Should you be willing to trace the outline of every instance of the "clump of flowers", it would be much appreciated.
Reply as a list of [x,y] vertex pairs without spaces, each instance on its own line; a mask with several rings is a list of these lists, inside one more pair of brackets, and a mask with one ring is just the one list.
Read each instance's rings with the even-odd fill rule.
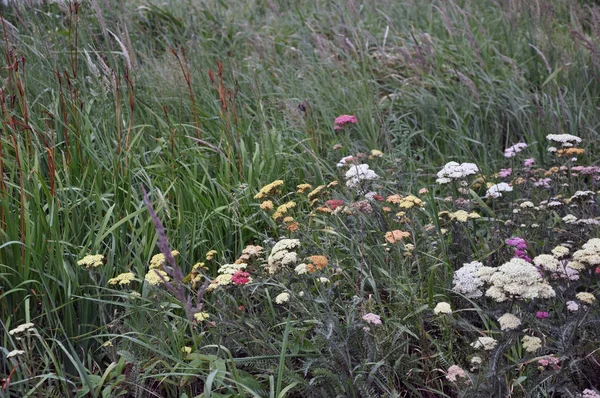
[[392,230],[394,231],[389,231],[385,233],[385,238],[388,242],[393,244],[394,243],[399,242],[406,238],[410,237],[410,233],[405,231],[397,230]]
[[310,273],[322,270],[328,265],[328,260],[325,256],[321,255],[314,255],[307,258],[308,262],[306,265],[306,270]]
[[524,335],[521,341],[523,346],[523,347],[527,352],[532,353],[536,352],[538,350],[542,347],[542,340],[539,338],[534,336]]
[[471,346],[476,349],[480,349],[482,348],[487,351],[490,351],[494,349],[498,342],[498,341],[491,337],[483,336],[485,337],[479,337],[475,342],[471,343]]
[[272,195],[275,193],[283,186],[284,182],[283,180],[276,180],[271,183],[266,185],[260,189],[258,193],[254,196],[254,199],[261,199],[267,196]]
[[357,124],[357,120],[356,116],[352,115],[339,115],[334,121],[334,130],[342,130],[346,125],[351,124]]
[[591,293],[585,292],[580,292],[576,294],[576,298],[581,301],[587,304],[593,304],[596,300],[595,296]]
[[480,268],[477,275],[481,280],[491,285],[487,290],[485,294],[499,302],[507,301],[509,298],[518,299],[546,298],[555,297],[555,291],[548,283],[543,280],[535,266],[520,258],[514,258],[497,268],[485,267]]
[[368,313],[364,315],[363,315],[362,319],[366,322],[375,325],[381,325],[382,323],[380,316],[372,313]]
[[555,142],[561,144],[563,148],[564,147],[571,147],[575,144],[578,144],[582,142],[582,138],[569,134],[550,134],[545,137],[550,141]]
[[559,364],[560,360],[557,358],[553,356],[548,356],[546,357],[538,360],[539,369],[541,370],[545,370],[546,368],[550,367],[554,370],[558,370],[560,369],[560,365]]
[[[149,269],[161,269],[164,267],[166,260],[166,256],[162,253],[158,253],[151,258],[149,266]],[[179,251],[175,250],[171,251],[171,253],[173,257],[175,257],[179,255]]]
[[502,196],[502,192],[510,192],[513,190],[512,186],[507,183],[503,182],[497,184],[495,184],[489,187],[486,193],[485,197],[488,198],[498,198]]
[[275,300],[276,304],[282,304],[289,301],[290,297],[290,294],[286,292],[283,292],[276,296]]
[[518,143],[506,149],[505,148],[504,155],[506,158],[510,158],[516,156],[516,154],[527,148],[529,146],[525,143]]
[[477,166],[473,163],[464,163],[460,164],[453,161],[446,164],[437,174],[438,178],[435,180],[439,184],[444,184],[452,182],[452,181],[461,180],[467,177],[467,176],[476,174],[479,170]]
[[108,282],[109,285],[128,285],[135,279],[135,275],[131,272],[126,272],[128,273],[122,273],[113,278],[109,279]]
[[300,245],[300,241],[297,239],[283,239],[275,244],[268,258],[268,262],[266,266],[267,271],[271,274],[273,274],[283,267],[291,267],[296,265],[298,259],[297,254],[295,251]]
[[506,330],[513,330],[518,328],[521,324],[521,320],[517,317],[511,313],[507,313],[498,318],[498,320],[500,324],[501,330],[505,331]]
[[572,257],[572,261],[568,263],[568,267],[570,267],[576,270],[583,270],[587,268],[592,268],[596,266],[600,265],[600,238],[592,238],[585,243],[580,250],[575,251]]
[[87,269],[91,269],[99,267],[103,265],[104,259],[104,255],[100,254],[96,254],[94,255],[87,255],[83,258],[77,262],[78,265],[83,266]]
[[438,215],[439,217],[446,218],[450,220],[450,221],[454,221],[463,223],[467,222],[471,219],[476,219],[482,217],[478,213],[474,212],[468,212],[464,210],[459,210],[455,212],[442,211]]
[[453,282],[454,286],[452,291],[463,295],[467,298],[477,298],[483,296],[483,293],[481,289],[484,285],[484,283],[477,275],[479,269],[484,266],[481,262],[473,261],[474,262],[462,264],[464,265],[454,273]]
[[162,284],[163,282],[167,282],[170,281],[170,277],[168,275],[166,271],[159,269],[153,268],[155,269],[150,269],[148,273],[145,276],[145,280],[151,285],[156,286]]
[[35,324],[31,323],[25,323],[9,331],[9,335],[13,336],[14,335],[19,335],[34,329]]
[[194,314],[194,318],[197,322],[201,322],[210,318],[210,314],[209,313],[200,311],[201,312],[197,312]]
[[307,183],[305,183],[297,185],[297,193],[299,193],[301,194],[310,189],[312,189],[312,185]]
[[374,171],[369,168],[369,165],[365,164],[358,165],[352,165],[346,173],[345,172],[346,185],[351,188],[359,187],[363,181],[376,180],[380,178]]
[[452,310],[450,304],[446,302],[439,302],[436,306],[433,311],[435,315],[444,314],[452,314]]
[[466,378],[466,374],[464,370],[458,366],[457,365],[453,365],[448,368],[445,378],[451,382],[456,382],[458,377],[459,378]]
[[273,220],[277,220],[283,217],[288,211],[289,210],[295,207],[296,207],[296,203],[294,201],[290,201],[286,203],[281,205],[280,205],[272,216]]

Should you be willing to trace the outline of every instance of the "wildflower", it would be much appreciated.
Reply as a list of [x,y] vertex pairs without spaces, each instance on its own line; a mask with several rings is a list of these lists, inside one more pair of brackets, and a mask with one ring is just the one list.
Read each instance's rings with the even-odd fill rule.
[[343,146],[343,145],[338,143],[338,144],[333,145],[332,149],[334,150],[338,150],[344,147]]
[[576,298],[581,301],[588,304],[593,304],[596,299],[594,295],[590,293],[586,292],[580,292],[576,294]]
[[272,217],[274,220],[278,220],[278,219],[283,217],[287,212],[289,210],[292,208],[296,207],[296,203],[294,201],[290,201],[286,203],[279,206],[275,212]]
[[289,231],[294,232],[298,230],[300,226],[301,225],[297,222],[293,222],[288,225],[287,228]]
[[551,251],[554,257],[556,258],[560,258],[565,256],[569,254],[569,248],[568,248],[564,246],[560,245],[558,246],[557,246]]
[[495,184],[489,187],[486,193],[485,197],[487,198],[491,197],[493,198],[497,198],[502,196],[502,192],[510,192],[514,189],[508,184],[503,182],[501,183]]
[[188,346],[185,346],[181,348],[181,352],[188,355],[191,354],[192,350],[192,348]]
[[579,220],[574,215],[570,214],[568,214],[562,218],[562,221],[568,224],[572,224],[577,222]]
[[493,298],[500,303],[510,298],[523,299],[555,297],[555,292],[552,287],[543,280],[535,266],[520,258],[514,258],[497,268],[485,267],[481,267],[477,273],[478,277],[485,282],[489,282],[491,285],[486,292],[486,296]]
[[525,167],[529,167],[533,166],[534,162],[535,164],[535,159],[533,158],[529,158],[524,161],[524,165]]
[[523,345],[523,347],[527,352],[532,353],[536,351],[542,347],[542,341],[539,337],[524,335],[521,341]]
[[34,324],[32,323],[25,323],[9,331],[9,335],[18,335],[28,331],[34,329]]
[[283,221],[286,224],[288,224],[294,221],[294,218],[290,216],[288,216],[284,218]]
[[113,347],[113,343],[109,340],[108,340],[101,345],[104,347]]
[[505,313],[505,314],[498,318],[498,320],[500,324],[501,330],[513,330],[518,328],[521,324],[521,320],[517,317],[514,315],[509,313]]
[[567,309],[571,312],[575,312],[579,310],[579,305],[577,302],[573,301],[567,301],[566,303]]
[[283,239],[275,244],[268,258],[267,271],[271,274],[277,272],[280,268],[295,265],[297,261],[297,255],[294,250],[300,246],[300,241],[297,239]]
[[344,202],[341,200],[333,199],[325,202],[327,206],[333,210],[337,209],[339,207],[344,205]]
[[321,207],[316,208],[315,211],[318,212],[322,213],[329,214],[333,213],[332,209],[328,207],[321,206]]
[[352,208],[354,208],[361,212],[366,214],[370,214],[373,213],[373,208],[370,203],[366,200],[362,200],[364,201],[359,201],[352,204]]
[[254,199],[261,199],[266,196],[273,194],[282,186],[283,186],[284,182],[283,180],[276,180],[271,183],[266,185],[260,189],[260,190],[254,197]]
[[550,141],[551,141],[559,143],[564,147],[572,147],[574,144],[578,144],[582,142],[582,139],[576,136],[569,134],[550,134],[545,137]]
[[447,371],[445,378],[451,382],[456,382],[458,377],[459,378],[466,378],[466,374],[464,370],[458,366],[456,365],[452,365]]
[[355,157],[350,155],[350,156],[343,157],[337,164],[337,168],[341,168],[345,166],[348,163],[353,161],[357,159]]
[[297,185],[297,193],[303,194],[306,190],[312,189],[312,185],[310,184],[305,183],[303,184]]
[[[162,253],[158,253],[151,258],[150,262],[149,269],[161,269],[164,265],[166,261],[166,256]],[[174,250],[170,252],[173,257],[174,257],[180,254],[178,250]]]
[[377,157],[381,158],[384,155],[382,151],[374,149],[372,150],[371,151],[371,155],[370,153],[369,159],[372,159]]
[[231,281],[236,285],[244,285],[252,282],[252,278],[248,272],[243,271],[239,270],[241,271],[236,271],[231,277]]
[[260,204],[260,208],[263,210],[268,211],[273,209],[274,205],[272,201],[270,200],[266,200],[268,201],[264,201]]
[[450,304],[446,302],[439,302],[436,306],[433,311],[435,315],[444,314],[452,314],[452,310]]
[[358,187],[362,181],[375,180],[381,178],[372,170],[370,170],[369,165],[365,164],[351,166],[345,174],[346,181],[346,185],[351,188]]
[[307,264],[303,263],[295,267],[294,272],[295,270],[296,274],[301,275],[305,274],[309,271],[308,270]]
[[475,356],[471,358],[470,362],[472,366],[471,371],[473,371],[482,364],[483,361],[481,357],[477,356]]
[[19,355],[24,355],[25,353],[25,351],[21,350],[15,350],[11,351],[6,354],[6,358],[8,359],[9,358],[15,357]]
[[516,156],[516,154],[527,148],[529,146],[525,143],[518,143],[506,149],[505,148],[504,155],[506,158],[510,158]]
[[558,149],[556,154],[560,157],[565,156],[580,155],[586,152],[585,151],[585,150],[581,148],[577,148],[571,147],[573,148],[566,148]]
[[165,271],[158,269],[150,269],[148,273],[145,276],[145,280],[151,285],[155,286],[163,283],[163,280],[167,281],[171,280],[170,279],[168,275]]
[[[588,267],[592,267],[600,265],[600,238],[592,238],[585,243],[580,250],[573,253],[572,262],[567,265],[570,267],[576,269],[582,269]],[[580,268],[576,268],[574,264],[578,264]]]
[[485,284],[477,277],[477,273],[483,265],[481,262],[473,261],[474,262],[462,264],[464,265],[454,273],[453,282],[454,286],[453,291],[457,293],[462,294],[467,298],[476,298],[481,297],[483,293],[480,288]]
[[314,255],[309,257],[308,256],[308,260],[315,266],[317,270],[321,270],[325,268],[328,264],[328,261],[326,257],[322,255]]
[[214,279],[212,283],[216,286],[225,286],[230,284],[232,280],[232,274],[220,274]]
[[135,275],[131,272],[126,272],[128,273],[122,273],[118,275],[114,278],[109,279],[108,284],[110,285],[114,285],[118,284],[123,285],[127,285],[132,281],[135,279]]
[[482,348],[487,351],[490,351],[494,349],[498,342],[494,338],[490,337],[479,337],[475,342],[471,343],[471,346],[476,349],[478,349]]
[[290,297],[290,294],[286,292],[282,292],[284,293],[280,293],[277,297],[276,295],[275,302],[278,304],[282,304],[289,301]]
[[330,182],[328,185],[327,183],[327,188],[329,188],[334,187],[338,185],[338,181],[334,181]]
[[463,179],[469,175],[476,174],[479,170],[475,164],[471,163],[465,163],[459,164],[456,162],[449,162],[437,173],[438,179],[435,180],[439,184],[445,184],[450,182],[454,180]]
[[403,198],[399,204],[400,207],[405,209],[409,209],[415,206],[419,207],[423,207],[424,204],[422,200],[413,195],[410,195],[404,198]]
[[509,169],[501,169],[499,173],[497,174],[502,178],[504,178],[512,175],[512,168],[507,168]]
[[506,240],[505,243],[509,246],[517,248],[515,249],[523,250],[527,249],[527,243],[524,238],[518,237],[513,237],[511,238]]
[[87,255],[82,259],[77,262],[77,264],[81,266],[85,266],[86,269],[90,269],[99,267],[99,266],[103,265],[104,255],[100,254],[97,254],[93,255]]
[[381,325],[382,323],[380,316],[372,313],[368,313],[364,315],[363,315],[362,319],[366,322],[375,325]]
[[330,283],[330,280],[328,278],[324,277],[320,277],[316,279],[318,280],[317,281],[324,284],[329,283]]
[[334,121],[334,130],[339,130],[343,129],[345,125],[350,124],[357,124],[357,120],[356,116],[352,115],[339,115]]
[[217,271],[221,274],[227,274],[232,275],[237,272],[243,270],[247,267],[247,263],[237,263],[233,264],[226,264],[222,266]]
[[539,311],[536,313],[536,317],[539,319],[545,319],[549,317],[549,313],[544,311]]
[[201,322],[210,318],[210,314],[206,312],[197,312],[194,314],[194,318],[197,322]]
[[314,199],[325,189],[325,185],[319,185],[319,186],[309,193],[308,193],[307,197],[309,200],[313,200]]
[[427,188],[422,188],[418,191],[419,195],[424,195],[430,192],[429,191]]
[[524,209],[525,208],[533,208],[535,207],[533,203],[530,201],[526,201],[522,203],[521,202],[520,207]]
[[463,210],[459,210],[455,212],[441,212],[437,215],[442,216],[447,216],[451,221],[455,221],[464,223],[468,221],[470,219],[476,219],[481,217],[478,213],[474,212],[468,213],[467,211]]
[[388,242],[393,244],[394,243],[401,241],[401,240],[410,236],[410,233],[408,232],[403,231],[399,230],[393,230],[395,231],[390,231],[385,234],[385,238]]
[[557,271],[559,266],[559,262],[554,256],[547,254],[542,254],[537,256],[533,259],[533,263],[539,267],[547,271],[553,272]]
[[599,394],[595,391],[590,389],[586,389],[582,392],[581,397],[582,398],[600,398],[600,394]]

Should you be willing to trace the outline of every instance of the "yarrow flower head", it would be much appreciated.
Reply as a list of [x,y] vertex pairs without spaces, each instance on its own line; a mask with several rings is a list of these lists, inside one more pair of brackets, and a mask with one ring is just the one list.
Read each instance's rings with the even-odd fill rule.
[[596,391],[589,389],[585,389],[580,396],[582,398],[600,398],[600,393],[599,395]]
[[169,281],[170,279],[166,271],[159,269],[150,269],[146,275],[145,276],[145,280],[151,285],[155,286],[159,285],[163,283],[163,281]]
[[399,242],[406,238],[410,237],[410,233],[405,231],[397,230],[393,230],[395,231],[390,231],[386,232],[385,237],[385,238],[388,242],[393,244],[394,243]]
[[485,197],[488,198],[497,198],[502,196],[502,192],[509,192],[513,191],[513,188],[508,183],[502,182],[501,183],[495,184],[489,187],[486,193]]
[[452,291],[463,295],[467,298],[477,298],[483,295],[481,288],[484,284],[477,276],[477,272],[484,265],[480,262],[474,261],[470,263],[466,263],[454,273],[453,282],[454,286]]
[[18,335],[26,332],[30,330],[33,330],[35,325],[32,323],[25,323],[9,331],[9,335]]
[[382,323],[380,316],[372,313],[367,313],[361,318],[366,322],[375,325],[381,325]]
[[249,273],[244,271],[239,270],[232,274],[231,279],[232,283],[236,285],[244,285],[252,282],[252,279]]
[[86,269],[90,269],[99,267],[99,266],[103,265],[104,257],[104,255],[100,254],[97,254],[93,255],[88,255],[83,258],[76,263],[81,266],[85,266]]
[[210,314],[206,312],[197,312],[194,314],[194,318],[197,322],[201,322],[210,318]]
[[581,301],[587,304],[593,304],[596,300],[595,296],[591,293],[585,292],[580,292],[576,294],[576,298]]
[[254,199],[261,199],[269,195],[271,195],[275,193],[278,189],[283,186],[284,182],[283,180],[276,180],[271,183],[266,185],[260,189],[260,190],[254,197]]
[[346,173],[345,172],[346,184],[347,186],[353,188],[360,186],[361,182],[371,180],[376,180],[380,178],[374,171],[369,168],[369,165],[365,164],[358,165],[352,165]]
[[450,304],[446,302],[439,302],[436,306],[433,311],[435,315],[444,314],[452,314],[452,310]]
[[446,164],[437,174],[438,178],[435,180],[439,184],[445,184],[455,180],[460,180],[465,178],[470,175],[476,174],[479,170],[477,166],[473,163],[464,163],[460,164],[453,161]]
[[506,149],[505,148],[504,155],[506,158],[510,158],[516,156],[516,154],[527,148],[529,146],[525,143],[518,143]]
[[458,377],[459,378],[466,378],[466,374],[464,370],[458,366],[457,365],[453,365],[448,368],[445,378],[451,382],[456,382]]
[[500,324],[501,330],[505,331],[506,330],[513,330],[518,328],[521,324],[521,320],[517,317],[511,313],[507,313],[498,318],[498,320]]
[[541,319],[545,319],[549,317],[549,313],[545,311],[538,311],[536,314],[536,318]]
[[550,134],[546,136],[547,140],[554,142],[559,143],[564,147],[571,147],[575,144],[578,144],[582,142],[582,138],[569,134]]
[[351,124],[357,124],[357,120],[356,116],[352,115],[339,115],[334,121],[334,130],[339,130],[343,129],[346,125]]
[[542,347],[542,341],[540,338],[533,336],[526,335],[521,339],[523,347],[527,352],[532,353],[538,350]]
[[284,293],[280,293],[277,297],[276,295],[275,302],[278,304],[282,304],[289,301],[290,297],[290,294],[286,292],[282,292]]
[[118,275],[114,278],[109,279],[108,284],[111,285],[117,285],[115,284],[124,285],[129,285],[131,281],[135,280],[135,276],[132,272],[128,272],[126,273],[122,273]]
[[513,247],[520,250],[526,250],[528,246],[526,240],[520,237],[513,237],[506,240],[505,243],[509,246]]
[[471,343],[471,346],[476,349],[480,349],[482,348],[487,351],[490,351],[494,349],[498,342],[494,338],[490,337],[479,337],[475,342]]
[[296,250],[300,245],[300,241],[297,239],[283,239],[275,244],[268,258],[266,267],[268,272],[272,274],[278,271],[282,267],[288,267],[295,266],[298,260]]

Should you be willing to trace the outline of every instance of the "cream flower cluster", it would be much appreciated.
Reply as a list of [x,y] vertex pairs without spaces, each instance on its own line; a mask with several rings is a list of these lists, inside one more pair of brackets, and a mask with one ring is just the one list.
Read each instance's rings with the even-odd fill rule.
[[575,144],[577,144],[581,143],[582,139],[579,137],[569,134],[550,134],[545,137],[550,141],[551,141],[559,143],[564,147],[571,147]]
[[371,180],[375,180],[380,178],[374,171],[369,168],[369,165],[365,164],[358,165],[352,165],[349,169],[345,174],[346,181],[346,185],[351,188],[358,187],[362,181]]
[[479,337],[475,342],[471,343],[471,346],[476,349],[480,349],[482,348],[487,351],[490,351],[494,349],[498,342],[498,341],[491,337]]
[[498,318],[498,320],[500,324],[501,330],[505,331],[506,330],[513,330],[518,328],[521,324],[521,320],[517,317],[514,315],[509,313],[505,313],[505,314]]
[[453,161],[446,164],[437,174],[438,178],[435,180],[439,184],[444,184],[452,182],[454,180],[458,180],[463,179],[469,175],[476,174],[479,170],[477,166],[473,163],[464,163],[460,164]]
[[487,267],[481,267],[476,275],[483,281],[491,285],[487,290],[485,294],[499,302],[503,302],[511,298],[522,299],[549,298],[555,296],[555,291],[547,282],[543,280],[535,266],[520,258],[512,258],[510,261],[497,268]]
[[576,270],[583,270],[589,267],[592,267],[600,265],[600,238],[592,238],[585,243],[580,250],[575,251],[572,257],[572,261],[568,263],[568,267],[572,268]]
[[283,239],[275,244],[268,258],[268,262],[265,267],[270,274],[276,273],[281,267],[291,267],[296,265],[298,261],[298,257],[295,251],[300,245],[300,241],[297,239]]
[[470,263],[466,263],[454,273],[453,282],[453,292],[464,295],[467,298],[477,298],[483,295],[481,288],[485,284],[478,278],[477,273],[483,265],[481,262],[474,261]]
[[496,184],[489,187],[486,193],[485,197],[487,198],[491,197],[492,198],[497,198],[502,196],[502,192],[510,192],[514,189],[508,183],[502,182],[497,184]]

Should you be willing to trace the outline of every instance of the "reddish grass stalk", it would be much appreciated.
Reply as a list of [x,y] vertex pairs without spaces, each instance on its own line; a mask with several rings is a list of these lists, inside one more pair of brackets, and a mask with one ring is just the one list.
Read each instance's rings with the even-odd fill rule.
[[66,110],[66,106],[64,94],[63,89],[63,84],[61,75],[59,71],[56,71],[55,73],[58,79],[59,85],[59,98],[63,122],[63,132],[65,143],[66,162],[67,166],[70,164],[70,152],[69,139],[68,118],[68,114]]
[[[187,60],[185,49],[181,49],[183,60],[183,62],[176,50],[172,48],[169,48],[170,50],[176,58],[182,71],[189,93],[192,107],[192,111],[196,133],[196,137],[200,139],[200,131],[199,122],[196,109],[195,96],[192,88],[191,81],[191,73],[189,68],[189,64]],[[185,60],[185,65],[183,64]]]
[[14,135],[10,135],[11,139],[15,149],[15,156],[19,175],[20,193],[20,216],[21,238],[22,243],[21,248],[21,258],[22,266],[26,265],[25,264],[25,202],[24,189],[22,169],[18,147],[17,142]]

